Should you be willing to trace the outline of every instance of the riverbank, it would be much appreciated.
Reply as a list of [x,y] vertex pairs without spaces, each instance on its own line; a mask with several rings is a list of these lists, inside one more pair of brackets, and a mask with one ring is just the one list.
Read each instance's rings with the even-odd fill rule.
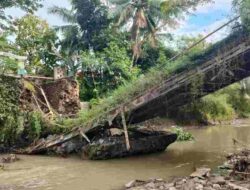
[[189,176],[187,177],[176,178],[172,180],[167,182],[162,179],[152,179],[147,181],[137,180],[132,181],[125,185],[125,190],[204,190],[250,190],[250,150],[243,150],[238,153],[227,155],[227,161],[223,165],[219,167],[221,169],[216,173],[211,173],[211,168],[199,168]]
[[164,117],[157,117],[157,118],[149,120],[143,123],[144,126],[148,128],[152,128],[158,130],[164,130],[171,129],[171,127],[180,127],[184,129],[196,129],[209,127],[224,126],[229,126],[240,127],[249,126],[250,122],[250,118],[236,118],[232,120],[218,121],[207,124],[197,123],[184,123],[180,124],[180,123],[168,118]]
[[[42,156],[38,155],[34,156],[18,155],[19,161],[9,164],[5,164],[4,171],[0,171],[0,186],[5,187],[13,187],[12,190],[25,190],[29,189],[36,190],[44,190],[48,189],[59,190],[67,190],[71,189],[76,190],[80,189],[93,190],[113,190],[122,188],[125,184],[134,179],[141,179],[146,180],[152,178],[161,178],[168,181],[175,177],[189,176],[194,170],[194,168],[207,167],[216,170],[217,166],[225,161],[225,155],[232,152],[236,152],[241,145],[233,143],[232,138],[237,139],[245,144],[250,144],[249,133],[250,135],[250,125],[242,127],[236,126],[227,126],[192,128],[187,130],[194,135],[195,140],[186,142],[177,142],[169,146],[167,150],[161,153],[140,156],[136,156],[125,158],[100,161],[81,160],[79,156],[69,156],[65,158],[56,156]],[[0,157],[5,156],[0,154]]]

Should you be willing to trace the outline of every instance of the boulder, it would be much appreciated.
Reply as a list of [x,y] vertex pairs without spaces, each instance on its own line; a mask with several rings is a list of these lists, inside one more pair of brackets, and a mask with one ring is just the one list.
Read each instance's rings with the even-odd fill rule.
[[96,140],[89,144],[83,147],[82,152],[84,158],[88,157],[89,159],[96,160],[100,160],[128,156],[141,154],[145,154],[164,151],[167,147],[167,146],[176,141],[177,135],[172,133],[166,132],[155,132],[150,133],[134,133],[129,135],[130,150],[127,150],[126,144],[124,136],[117,136],[105,137],[101,139]]

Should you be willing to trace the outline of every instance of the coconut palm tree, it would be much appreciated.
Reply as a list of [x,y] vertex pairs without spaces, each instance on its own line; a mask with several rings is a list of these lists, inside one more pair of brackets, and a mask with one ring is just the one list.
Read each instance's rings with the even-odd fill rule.
[[50,8],[49,12],[57,15],[63,19],[67,24],[55,28],[62,32],[62,39],[60,43],[62,51],[67,56],[73,57],[70,59],[66,59],[68,63],[72,70],[76,71],[78,64],[80,67],[79,55],[81,50],[87,50],[91,51],[95,45],[93,41],[96,35],[100,34],[103,29],[107,27],[109,23],[107,17],[106,11],[106,7],[101,4],[99,0],[94,1],[86,0],[71,0],[72,7],[70,10],[65,8],[61,8],[56,6]]
[[63,8],[56,6],[49,8],[49,13],[59,16],[66,24],[61,26],[57,26],[56,25],[55,30],[60,32],[62,33],[62,37],[60,45],[62,46],[62,49],[66,49],[70,48],[72,50],[70,51],[75,51],[79,49],[79,46],[82,45],[78,42],[81,42],[81,32],[79,24],[77,22],[77,17],[73,9],[69,10],[70,9]]
[[131,34],[131,39],[134,43],[133,50],[135,58],[139,56],[141,51],[141,47],[144,41],[148,41],[154,46],[156,43],[156,36],[158,32],[164,29],[164,27],[169,27],[173,28],[178,24],[178,20],[186,14],[188,14],[191,9],[195,9],[199,4],[206,3],[210,2],[212,0],[108,0],[111,4],[111,9],[113,10],[112,15],[117,21],[115,25],[123,28],[121,29],[126,29],[130,30]]
[[61,58],[62,65],[66,66],[73,75],[75,75],[81,64],[79,63],[79,59],[78,59],[80,51],[82,48],[82,42],[81,38],[82,34],[79,24],[77,22],[77,16],[74,11],[73,9],[62,8],[57,6],[54,6],[49,9],[49,13],[59,16],[65,23],[65,25],[55,27],[55,30],[61,33],[61,37],[59,45],[60,45],[60,53],[55,50],[56,55],[60,58]]

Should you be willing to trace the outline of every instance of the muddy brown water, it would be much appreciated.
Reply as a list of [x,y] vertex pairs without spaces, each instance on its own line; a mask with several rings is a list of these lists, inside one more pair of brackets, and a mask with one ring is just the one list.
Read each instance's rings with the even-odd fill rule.
[[174,176],[180,176],[189,175],[195,167],[206,166],[216,169],[216,166],[222,163],[226,154],[235,151],[242,146],[232,144],[232,138],[237,139],[243,143],[250,145],[250,121],[249,126],[233,127],[234,126],[215,127],[211,127],[200,129],[193,129],[189,130],[197,139],[193,142],[178,142],[170,146],[164,153],[141,156],[103,161],[91,161],[81,160],[76,156],[68,158],[63,158],[43,156],[20,156],[22,160],[12,164],[5,165],[5,170],[0,172],[0,189],[26,190],[30,189],[39,190],[112,190],[119,189],[128,182],[134,179],[162,178],[167,180]]

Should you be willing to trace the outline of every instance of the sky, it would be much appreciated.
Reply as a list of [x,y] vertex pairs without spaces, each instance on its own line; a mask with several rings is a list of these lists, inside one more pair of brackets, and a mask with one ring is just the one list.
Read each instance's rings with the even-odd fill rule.
[[[179,26],[175,30],[171,30],[175,36],[187,35],[195,36],[201,34],[205,35],[219,27],[221,25],[227,22],[232,16],[232,9],[231,5],[233,0],[214,0],[214,3],[203,5],[198,7],[196,11],[195,11],[190,15],[185,16],[185,19],[180,21]],[[54,15],[48,14],[48,8],[56,5],[62,7],[70,8],[70,4],[68,0],[44,0],[43,8],[39,9],[36,15],[46,20],[52,26],[56,26],[64,24],[62,20],[58,17]],[[225,37],[228,32],[227,28],[217,33],[208,39],[209,42],[215,42]],[[18,9],[13,8],[6,10],[6,13],[16,18],[19,18],[25,14],[24,12]]]
[[[180,35],[185,34],[196,36],[196,35],[201,34],[205,35],[213,31],[225,23],[232,19],[233,15],[232,4],[232,0],[214,0],[214,3],[212,3],[204,5],[197,7],[197,11],[194,11],[194,14],[189,16],[188,17],[185,21],[183,21],[180,27],[176,32]],[[229,28],[224,28],[224,29],[220,31],[214,35],[209,38],[208,41],[214,42],[219,40],[226,36],[229,32]]]

